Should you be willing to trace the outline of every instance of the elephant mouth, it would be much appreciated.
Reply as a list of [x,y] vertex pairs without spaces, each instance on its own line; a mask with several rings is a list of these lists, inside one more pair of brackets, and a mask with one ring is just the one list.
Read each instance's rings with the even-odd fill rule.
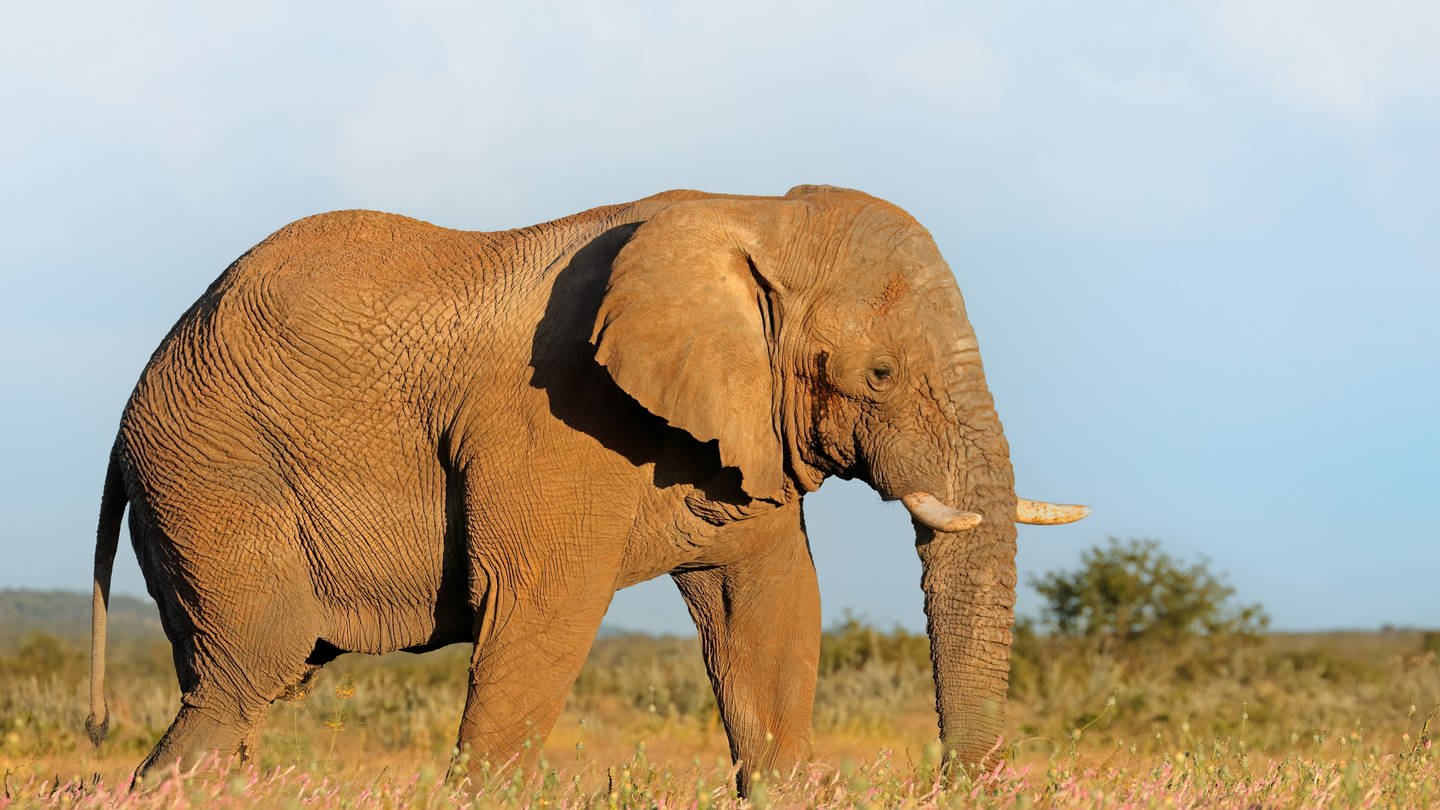
[[[914,491],[902,497],[901,501],[917,523],[938,532],[957,533],[973,529],[983,523],[983,517],[977,513],[960,510],[923,491]],[[1092,513],[1088,507],[1081,505],[1060,504],[1017,498],[1014,522],[1029,525],[1060,525],[1074,522],[1082,519]]]

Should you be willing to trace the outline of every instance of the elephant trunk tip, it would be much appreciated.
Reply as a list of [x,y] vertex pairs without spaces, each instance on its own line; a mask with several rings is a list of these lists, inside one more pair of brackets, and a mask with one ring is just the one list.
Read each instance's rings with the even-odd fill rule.
[[99,707],[99,717],[94,710],[88,714],[85,723],[86,732],[93,746],[98,748],[104,741],[108,734],[109,717],[108,708],[103,705]]

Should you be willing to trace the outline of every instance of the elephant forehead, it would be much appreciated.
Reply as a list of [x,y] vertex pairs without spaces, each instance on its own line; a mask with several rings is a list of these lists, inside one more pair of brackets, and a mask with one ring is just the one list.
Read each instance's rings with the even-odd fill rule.
[[828,306],[821,306],[814,319],[824,333],[841,342],[867,337],[873,340],[948,346],[965,334],[973,341],[961,298],[952,280],[921,276],[901,269],[884,276],[879,287],[859,293],[842,289],[829,297]]
[[940,260],[939,250],[927,229],[901,209],[887,204],[866,205],[851,221],[847,230],[847,240],[855,253],[880,258],[895,264],[932,264]]

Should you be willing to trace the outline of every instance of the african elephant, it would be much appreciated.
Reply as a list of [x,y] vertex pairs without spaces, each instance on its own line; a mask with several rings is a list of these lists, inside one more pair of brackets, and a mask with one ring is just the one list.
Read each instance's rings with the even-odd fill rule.
[[455,231],[396,215],[353,210],[309,217],[284,227],[233,262],[176,324],[150,359],[124,409],[103,486],[95,565],[90,736],[99,745],[109,722],[103,689],[106,600],[122,514],[129,504],[131,542],[171,643],[182,699],[176,718],[136,774],[214,751],[244,754],[273,700],[294,692],[341,652],[423,651],[462,641],[473,643],[468,694],[457,738],[472,761],[504,761],[553,727],[616,589],[669,573],[694,620],[740,779],[807,758],[820,637],[818,592],[800,505],[827,477],[858,478],[910,510],[921,559],[942,741],[964,762],[981,761],[996,742],[1006,690],[1015,580],[1015,522],[1068,523],[1089,510],[1016,499],[1007,446],[956,282],[929,233],[899,207],[854,190],[803,185],[778,198],[672,191],[514,231]]

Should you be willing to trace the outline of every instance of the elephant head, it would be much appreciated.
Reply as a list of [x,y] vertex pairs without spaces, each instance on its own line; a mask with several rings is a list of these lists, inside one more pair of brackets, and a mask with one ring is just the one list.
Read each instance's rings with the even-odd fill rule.
[[856,191],[804,185],[781,198],[707,197],[677,201],[640,226],[617,256],[592,335],[597,359],[635,401],[702,442],[715,441],[722,464],[739,470],[743,492],[756,501],[782,502],[817,488],[826,476],[863,479],[886,500],[901,500],[912,515],[920,557],[942,740],[963,762],[980,762],[996,743],[1007,686],[1015,585],[1015,522],[1069,523],[1089,510],[1016,499],[1007,441],[987,387],[978,348],[956,281],[929,233],[900,208]]

